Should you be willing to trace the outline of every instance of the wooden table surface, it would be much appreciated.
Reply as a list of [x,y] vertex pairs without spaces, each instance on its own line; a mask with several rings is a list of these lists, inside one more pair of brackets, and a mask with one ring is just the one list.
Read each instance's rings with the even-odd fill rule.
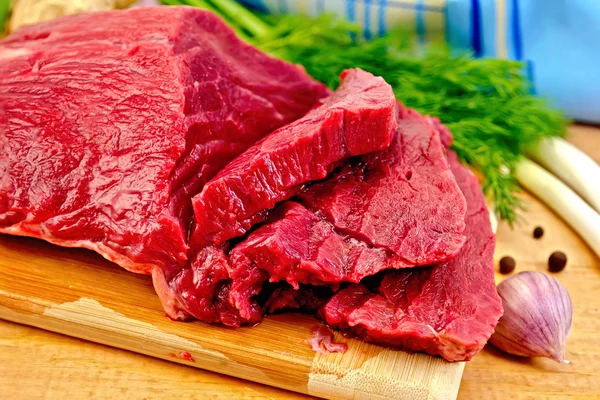
[[[0,320],[0,399],[173,399],[228,399],[235,398],[258,399],[301,399],[305,396],[156,359]],[[567,344],[567,354],[573,363],[569,365],[559,365],[544,359],[523,359],[504,355],[490,346],[467,364],[459,395],[460,399],[491,399],[600,398],[600,262],[574,233],[542,204],[524,195],[528,211],[513,232],[503,224],[499,227],[496,260],[505,255],[512,255],[517,261],[517,271],[532,270],[546,271],[548,255],[555,250],[563,250],[569,257],[567,268],[556,276],[570,291],[574,305],[574,321],[573,332]],[[569,140],[600,162],[600,128],[577,126],[571,128]],[[531,230],[538,225],[545,227],[545,235],[539,242],[531,238]]]

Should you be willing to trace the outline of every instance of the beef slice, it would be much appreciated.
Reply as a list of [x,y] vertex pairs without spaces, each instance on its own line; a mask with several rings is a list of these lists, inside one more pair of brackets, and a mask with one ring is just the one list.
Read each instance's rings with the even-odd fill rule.
[[415,111],[401,106],[399,111],[397,136],[390,148],[384,151],[368,154],[355,163],[346,165],[337,174],[321,183],[314,184],[299,194],[300,201],[308,208],[318,213],[333,224],[338,231],[375,247],[383,249],[401,258],[403,267],[421,266],[448,260],[457,254],[464,242],[465,217],[466,207],[465,200],[448,165],[438,130],[434,128],[430,120]]
[[465,167],[461,165],[456,154],[450,151],[448,155],[452,170],[467,201],[466,228],[466,242],[456,257],[432,267],[385,271],[380,282],[374,285],[354,284],[334,295],[320,311],[319,316],[332,327],[349,332],[367,341],[410,351],[418,351],[441,356],[449,361],[468,361],[482,349],[491,335],[502,313],[502,305],[495,286],[493,255],[495,244],[495,236],[492,230],[484,197],[476,177]]
[[229,239],[243,235],[255,224],[264,220],[268,210],[274,207],[276,203],[289,198],[298,192],[304,184],[324,178],[342,161],[350,157],[388,148],[396,130],[396,104],[391,87],[384,80],[358,69],[344,71],[341,76],[342,83],[336,92],[302,118],[277,130],[257,143],[225,167],[217,176],[207,183],[201,193],[193,198],[195,221],[194,246],[221,245]]

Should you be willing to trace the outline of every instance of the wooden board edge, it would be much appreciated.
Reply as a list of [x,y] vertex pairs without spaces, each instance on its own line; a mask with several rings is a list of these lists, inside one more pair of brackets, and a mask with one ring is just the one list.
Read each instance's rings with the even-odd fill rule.
[[[372,345],[362,341],[351,339],[352,343],[347,354],[329,353],[325,356],[315,356],[308,379],[308,394],[318,397],[337,399],[365,399],[382,400],[387,399],[426,400],[456,400],[465,366],[464,362],[451,363],[439,358],[420,353],[408,353]],[[334,340],[342,341],[342,335],[336,332]],[[377,353],[373,353],[373,349],[377,349]]]
[[[281,382],[264,373],[260,368],[239,363],[214,350],[207,349],[187,339],[158,329],[150,324],[124,316],[90,298],[81,298],[75,301],[56,305],[50,305],[41,300],[23,299],[0,291],[0,318],[58,333],[134,352],[161,359],[236,377],[313,396],[337,399],[419,399],[437,400],[456,399],[465,363],[448,363],[441,359],[421,354],[410,354],[383,348],[352,339],[343,339],[339,333],[335,334],[338,341],[348,340],[353,342],[349,352],[343,355],[331,353],[326,356],[315,354],[308,375],[294,378],[297,383],[291,386],[289,382]],[[191,359],[181,356],[184,348]]]

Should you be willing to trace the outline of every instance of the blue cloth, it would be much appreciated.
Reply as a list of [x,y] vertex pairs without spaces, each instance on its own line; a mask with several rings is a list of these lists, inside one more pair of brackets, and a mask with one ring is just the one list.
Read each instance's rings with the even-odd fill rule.
[[453,48],[461,50],[470,49],[479,57],[508,58],[523,61],[536,93],[550,100],[552,105],[564,111],[569,117],[582,121],[600,123],[600,0],[241,0],[249,5],[274,13],[301,13],[313,16],[323,12],[336,13],[360,25],[363,29],[366,37],[384,34],[388,29],[398,26],[414,31],[423,43],[443,36]]

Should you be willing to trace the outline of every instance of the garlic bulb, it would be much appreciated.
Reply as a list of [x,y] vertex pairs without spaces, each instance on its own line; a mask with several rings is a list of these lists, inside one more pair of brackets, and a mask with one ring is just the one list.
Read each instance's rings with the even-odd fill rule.
[[497,286],[498,292],[503,302],[504,312],[490,341],[493,345],[501,350],[514,355],[530,357],[548,357],[559,363],[569,363],[565,358],[566,339],[571,331],[573,310],[570,295],[564,286],[554,278],[539,272],[521,272],[505,280]]

